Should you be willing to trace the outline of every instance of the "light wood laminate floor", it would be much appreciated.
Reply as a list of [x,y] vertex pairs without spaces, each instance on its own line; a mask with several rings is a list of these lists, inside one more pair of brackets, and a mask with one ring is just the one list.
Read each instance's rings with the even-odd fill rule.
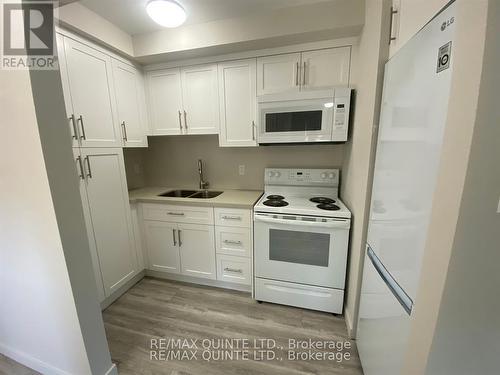
[[[172,375],[275,374],[279,375],[324,374],[362,374],[358,356],[354,342],[348,340],[344,319],[325,313],[266,303],[259,304],[251,299],[248,293],[150,278],[144,278],[103,312],[105,327],[113,361],[118,365],[119,373],[125,375],[140,375],[167,374]],[[289,349],[289,339],[297,339],[319,341],[326,340],[352,344],[352,348],[339,351],[328,349],[315,349],[310,351],[322,355],[331,360],[288,360],[288,352],[309,352],[303,349]],[[152,350],[159,360],[151,359],[151,339],[171,339],[196,340],[196,346],[188,350],[186,346],[179,350],[173,350],[179,355],[191,356],[196,351],[196,359],[166,360],[168,350]],[[219,339],[229,339],[226,343],[245,345],[243,339],[251,347],[239,351],[246,352],[250,360],[204,361],[211,357],[232,352],[235,359],[235,350],[217,350],[212,344],[220,343]],[[277,357],[273,360],[258,360],[263,354],[254,349],[271,347],[277,345],[266,358]],[[344,356],[342,360],[332,360],[332,353]],[[260,339],[271,339],[267,345],[261,345]]]

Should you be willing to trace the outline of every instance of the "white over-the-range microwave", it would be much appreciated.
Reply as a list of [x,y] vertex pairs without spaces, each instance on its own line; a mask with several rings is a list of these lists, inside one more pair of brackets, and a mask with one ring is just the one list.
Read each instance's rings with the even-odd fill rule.
[[351,89],[345,88],[338,88],[328,90],[300,92],[296,93],[272,94],[258,96],[258,144],[329,142],[343,142],[347,141],[349,122],[349,117],[351,94]]

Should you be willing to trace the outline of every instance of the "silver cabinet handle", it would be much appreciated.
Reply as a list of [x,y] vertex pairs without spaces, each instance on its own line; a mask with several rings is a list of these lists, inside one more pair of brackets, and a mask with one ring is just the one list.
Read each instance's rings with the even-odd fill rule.
[[180,216],[184,216],[185,214],[186,213],[171,212],[166,213],[169,215]]
[[91,178],[93,177],[92,174],[90,162],[89,156],[87,156],[86,155],[85,160],[87,164],[88,170],[87,177]]
[[299,79],[298,81],[299,73],[299,62],[296,62],[296,68],[295,81],[295,85],[298,86],[299,84]]
[[243,270],[241,269],[236,269],[227,267],[223,269],[225,270],[224,271],[232,272],[237,273],[243,273]]
[[393,7],[391,7],[391,11],[389,29],[389,42],[388,40],[389,45],[390,45],[392,41],[396,40],[396,38],[397,37],[393,36],[393,21],[394,17],[398,12],[398,10]]
[[173,231],[173,245],[175,246],[177,245],[176,236],[176,229],[171,230]]
[[242,244],[242,241],[225,240],[224,240],[223,242],[227,244],[231,244],[240,245]]
[[253,140],[257,139],[255,137],[255,126],[256,128],[255,123],[255,121],[252,121],[252,140]]
[[121,124],[123,131],[123,139],[126,143],[128,141],[128,137],[127,134],[125,121],[124,120]]
[[188,129],[187,120],[187,114],[185,110],[183,111],[184,115],[184,126],[186,130]]
[[78,135],[76,126],[75,117],[73,113],[69,118],[69,119],[72,123],[73,132],[72,137],[72,138],[76,140],[78,139]]
[[81,114],[78,119],[79,123],[80,122],[82,133],[80,137],[81,139],[86,140],[86,135],[84,126],[83,117]]
[[79,176],[83,181],[85,178],[84,174],[84,170],[81,156],[78,156],[76,159],[77,163],[78,161],[80,171]]
[[178,239],[179,247],[183,246],[182,245],[181,236],[181,231],[179,228],[178,233]]
[[303,65],[303,79],[302,86],[305,86],[306,82],[306,63],[304,60]]
[[182,115],[180,109],[178,112],[179,124],[179,126],[182,133]]
[[243,219],[239,216],[229,216],[226,215],[222,216],[222,219],[227,220],[241,220]]

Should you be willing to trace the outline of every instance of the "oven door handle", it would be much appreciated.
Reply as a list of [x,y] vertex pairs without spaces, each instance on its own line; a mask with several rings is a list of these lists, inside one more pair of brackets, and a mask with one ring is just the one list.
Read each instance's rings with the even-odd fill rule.
[[316,227],[325,228],[346,229],[350,229],[350,220],[346,219],[340,219],[332,221],[327,222],[307,221],[296,220],[292,220],[273,218],[268,217],[259,215],[254,215],[254,221],[275,224],[280,224],[296,226]]

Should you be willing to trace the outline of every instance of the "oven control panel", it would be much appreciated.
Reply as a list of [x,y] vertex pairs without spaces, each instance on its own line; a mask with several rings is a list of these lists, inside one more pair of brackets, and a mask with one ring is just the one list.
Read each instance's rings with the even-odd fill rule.
[[311,186],[326,186],[337,187],[339,182],[339,169],[298,169],[276,168],[265,168],[265,185],[288,185]]

